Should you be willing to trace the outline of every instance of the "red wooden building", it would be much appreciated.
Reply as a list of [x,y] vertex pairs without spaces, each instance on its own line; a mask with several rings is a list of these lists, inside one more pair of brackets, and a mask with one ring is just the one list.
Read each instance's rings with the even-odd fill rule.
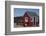
[[31,23],[32,19],[31,17],[28,13],[28,10],[23,16],[23,25],[26,26],[32,26],[32,21]]
[[27,11],[26,11],[23,16],[19,17],[15,17],[15,20],[14,21],[19,23],[25,27],[28,26],[26,27],[33,26],[38,26],[39,24],[39,16],[35,13]]

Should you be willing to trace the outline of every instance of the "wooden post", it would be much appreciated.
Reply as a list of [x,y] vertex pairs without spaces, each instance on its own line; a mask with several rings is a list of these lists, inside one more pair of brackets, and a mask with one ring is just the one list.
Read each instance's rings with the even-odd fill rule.
[[34,27],[35,25],[35,16],[34,18]]

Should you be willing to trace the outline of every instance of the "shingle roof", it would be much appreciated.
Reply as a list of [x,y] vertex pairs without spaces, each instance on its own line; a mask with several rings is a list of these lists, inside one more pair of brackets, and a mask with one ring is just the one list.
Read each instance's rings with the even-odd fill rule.
[[25,11],[31,16],[39,16],[34,12],[33,12]]
[[32,12],[28,12],[30,16],[37,16],[37,14]]

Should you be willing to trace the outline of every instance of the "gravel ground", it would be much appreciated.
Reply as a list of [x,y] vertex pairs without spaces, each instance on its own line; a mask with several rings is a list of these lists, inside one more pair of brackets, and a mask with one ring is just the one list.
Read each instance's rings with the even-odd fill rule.
[[[16,23],[14,23],[14,28],[19,27],[25,27],[21,25],[16,25]],[[35,25],[36,26],[31,26],[34,27],[39,27]]]

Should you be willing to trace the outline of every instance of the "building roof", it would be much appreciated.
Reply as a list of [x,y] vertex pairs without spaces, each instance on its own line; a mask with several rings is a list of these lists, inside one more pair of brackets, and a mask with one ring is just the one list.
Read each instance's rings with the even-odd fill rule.
[[27,11],[25,12],[29,14],[27,15],[34,16],[38,16],[35,12],[31,12]]

